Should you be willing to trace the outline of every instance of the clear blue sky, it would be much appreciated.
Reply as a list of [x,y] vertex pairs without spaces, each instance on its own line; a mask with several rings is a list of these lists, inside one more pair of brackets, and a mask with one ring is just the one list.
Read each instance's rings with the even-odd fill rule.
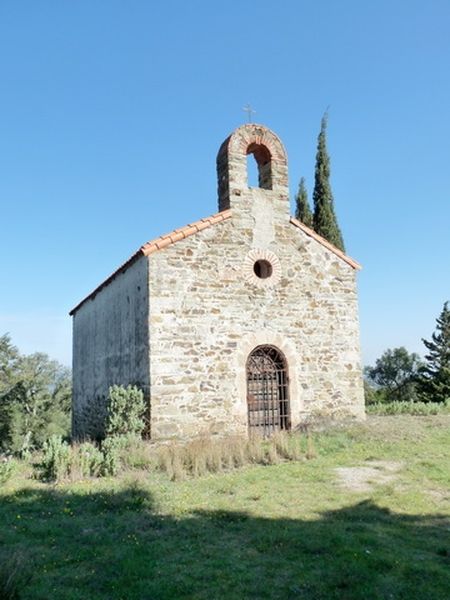
[[422,353],[421,337],[429,337],[444,301],[450,298],[450,9],[449,0],[410,0],[363,2],[359,0],[207,1],[84,0],[64,1],[1,0],[0,7],[0,183],[1,222],[0,251],[0,334],[8,331],[22,352],[44,351],[68,365],[71,359],[71,326],[68,311],[145,241],[216,211],[215,155],[223,139],[246,119],[241,107],[249,101],[257,111],[255,120],[269,126],[280,136],[288,150],[292,196],[303,174],[311,194],[317,134],[323,112],[330,105],[328,137],[336,209],[349,254],[364,264],[359,281],[363,360],[369,364],[387,348],[402,345]]

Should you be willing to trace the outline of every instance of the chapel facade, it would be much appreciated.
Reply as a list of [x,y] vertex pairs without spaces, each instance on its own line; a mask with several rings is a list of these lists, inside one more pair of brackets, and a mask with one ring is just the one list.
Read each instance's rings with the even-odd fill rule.
[[[148,415],[151,439],[186,438],[202,435],[245,434],[255,432],[267,435],[274,431],[295,429],[310,418],[323,417],[364,419],[364,401],[360,354],[356,273],[360,265],[290,215],[287,157],[280,139],[265,126],[250,123],[237,128],[221,145],[217,158],[219,212],[147,243],[73,310],[73,433],[76,438],[101,435],[109,386],[134,384],[143,389],[148,402]],[[259,175],[259,187],[248,187],[247,157],[250,153],[255,157]]]

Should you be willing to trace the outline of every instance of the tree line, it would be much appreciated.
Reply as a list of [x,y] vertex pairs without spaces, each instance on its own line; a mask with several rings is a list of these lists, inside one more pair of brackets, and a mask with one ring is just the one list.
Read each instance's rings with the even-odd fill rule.
[[365,367],[365,389],[366,403],[401,401],[417,401],[442,403],[450,401],[450,315],[449,302],[445,302],[442,310],[436,321],[436,328],[429,340],[422,339],[427,351],[423,360],[415,353],[410,353],[403,347],[386,350],[381,357],[377,359],[374,366]]
[[70,431],[71,387],[71,370],[43,353],[36,353],[29,355],[21,354],[13,344],[9,335],[5,334],[0,337],[0,452],[24,455],[34,449],[42,447],[46,439],[53,435],[68,435]]

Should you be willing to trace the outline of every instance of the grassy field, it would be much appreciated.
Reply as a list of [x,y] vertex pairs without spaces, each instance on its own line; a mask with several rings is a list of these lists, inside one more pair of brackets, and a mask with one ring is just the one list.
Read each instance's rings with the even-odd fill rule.
[[450,596],[450,416],[422,416],[370,417],[365,425],[315,435],[316,459],[270,466],[254,466],[223,474],[172,482],[162,475],[134,472],[116,479],[102,479],[50,486],[30,479],[24,467],[0,490],[0,556],[18,559],[24,579],[20,599],[93,600],[216,599],[363,599],[448,600]]

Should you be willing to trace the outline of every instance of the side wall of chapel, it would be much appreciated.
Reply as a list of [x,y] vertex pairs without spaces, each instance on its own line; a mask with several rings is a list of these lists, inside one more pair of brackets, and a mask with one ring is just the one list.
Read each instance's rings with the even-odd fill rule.
[[122,271],[108,284],[97,292],[94,297],[84,302],[76,311],[73,318],[73,390],[72,413],[72,433],[76,439],[101,436],[103,432],[109,386],[116,385],[138,385],[148,397],[149,389],[148,320],[148,260],[142,257]]

